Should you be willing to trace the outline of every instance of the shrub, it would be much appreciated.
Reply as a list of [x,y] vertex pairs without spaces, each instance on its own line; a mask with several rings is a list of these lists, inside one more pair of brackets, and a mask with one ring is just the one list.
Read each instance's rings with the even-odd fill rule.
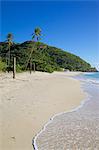
[[47,72],[52,73],[54,70],[51,65],[47,64],[39,64],[36,68],[36,70],[44,72]]
[[6,66],[7,68],[5,61],[4,63],[1,59],[0,61],[0,71],[4,71],[5,73],[6,70]]
[[25,70],[23,66],[20,66],[18,63],[16,66],[16,72],[19,72],[20,73]]

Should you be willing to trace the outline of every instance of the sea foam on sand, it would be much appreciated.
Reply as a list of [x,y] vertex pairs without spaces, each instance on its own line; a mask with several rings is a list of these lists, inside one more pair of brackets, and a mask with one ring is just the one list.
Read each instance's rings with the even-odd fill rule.
[[80,82],[74,79],[72,79],[68,76],[72,76],[80,73],[71,72],[58,73],[56,72],[51,74],[47,73],[37,72],[30,75],[29,72],[24,72],[26,73],[21,73],[16,75],[16,79],[14,81],[12,78],[12,74],[1,74],[0,77],[0,149],[7,150],[29,150],[33,149],[32,144],[32,140],[35,136],[42,128],[50,118],[56,114],[76,108],[85,97],[85,95],[81,89],[80,86]]
[[80,107],[77,107],[77,109],[70,111],[72,112],[62,113],[57,115],[53,117],[51,121],[46,124],[41,132],[37,135],[33,141],[33,142],[35,149],[36,150],[77,150],[82,149],[91,150],[89,149],[98,150],[99,148],[99,87],[98,85],[91,82],[88,83],[88,80],[83,80],[83,84],[82,85],[84,89],[84,91],[88,93],[87,96],[87,97],[83,103],[81,103]]

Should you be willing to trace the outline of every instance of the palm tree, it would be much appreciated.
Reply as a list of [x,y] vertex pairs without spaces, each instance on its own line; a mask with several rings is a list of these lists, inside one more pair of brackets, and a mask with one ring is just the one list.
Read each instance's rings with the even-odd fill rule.
[[[38,27],[34,29],[34,33],[32,35],[32,40],[33,42],[35,38],[36,39],[35,43],[37,41],[38,42],[41,38],[40,39],[41,33],[41,29]],[[26,67],[27,66],[29,61],[30,64],[30,73],[31,75],[32,65],[32,61],[31,63],[32,59],[33,58],[31,58],[34,50],[35,44],[33,48],[32,46],[31,52],[29,56],[29,58],[27,62],[27,63]],[[33,66],[34,69],[34,73],[35,71],[35,62],[33,65],[34,67]]]
[[[33,41],[36,37],[37,43],[40,39],[41,41],[41,30],[38,26],[36,29],[35,27],[34,33],[32,35],[32,39]],[[35,61],[33,65],[34,71],[35,73]],[[32,65],[31,64],[31,60],[30,63],[31,67]]]
[[36,38],[38,42],[41,38],[40,39],[41,34],[41,30],[38,26],[36,29],[35,27],[34,33],[32,35],[32,40],[34,40]]
[[11,54],[10,50],[11,46],[13,43],[12,39],[13,41],[13,34],[12,33],[8,33],[7,38],[7,40],[6,40],[8,44],[8,50],[9,48],[8,57],[9,57],[8,60],[8,64],[10,67],[10,56],[11,58],[10,54],[11,56],[10,52]]

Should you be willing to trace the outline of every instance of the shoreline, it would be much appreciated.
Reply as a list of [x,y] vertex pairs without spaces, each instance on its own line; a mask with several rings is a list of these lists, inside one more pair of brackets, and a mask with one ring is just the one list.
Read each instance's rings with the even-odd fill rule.
[[[59,134],[57,133],[57,140],[53,140],[55,141],[51,143],[51,139],[55,138],[56,131],[55,131],[50,134],[48,133],[52,130],[58,130],[62,128],[62,127],[59,128],[55,123],[55,122],[59,125],[58,121],[59,122],[61,122],[61,120],[61,116],[63,120],[63,116],[66,117],[72,116],[72,114],[75,118],[75,122],[82,119],[81,118],[83,117],[83,124],[82,126],[78,128],[79,124],[80,123],[75,123],[74,127],[75,127],[77,131],[82,130],[83,132],[78,135],[82,137],[82,133],[84,133],[83,128],[84,130],[84,128],[88,129],[86,130],[85,139],[86,137],[88,141],[88,135],[90,138],[91,138],[96,135],[95,139],[93,139],[93,143],[93,145],[89,143],[89,147],[85,147],[88,146],[87,140],[86,142],[84,140],[84,139],[78,142],[78,140],[75,142],[79,143],[80,142],[85,142],[85,143],[83,143],[85,148],[95,148],[96,146],[96,149],[99,148],[99,143],[96,144],[96,140],[98,140],[99,142],[99,135],[97,129],[99,125],[99,120],[97,120],[98,115],[99,113],[98,109],[99,101],[98,103],[98,98],[95,99],[94,98],[94,93],[89,90],[91,90],[93,91],[89,85],[91,85],[94,90],[94,87],[97,91],[96,93],[97,97],[99,95],[98,90],[97,83],[96,86],[92,83],[86,83],[82,80],[80,80],[82,86],[81,87],[86,95],[85,99],[82,101],[81,102],[79,106],[69,111],[66,111],[55,115],[47,122],[42,130],[37,134],[33,140],[33,142],[34,150],[39,150],[40,147],[42,150],[42,145],[45,147],[43,148],[47,147],[46,148],[50,147],[51,144],[52,148],[57,148],[55,146],[57,143],[53,143],[58,140],[59,144],[61,142],[61,138],[63,138],[63,136],[65,133],[67,138],[67,135],[66,130],[64,134],[63,133],[62,135],[62,130]],[[64,140],[66,140],[64,136],[64,139],[63,141],[71,145],[70,149],[72,146],[73,142],[72,140],[72,144],[69,143],[65,141]],[[63,126],[64,125],[64,128],[66,128],[65,125],[69,123],[65,123],[62,122],[64,124],[62,125],[60,123],[60,126]],[[82,148],[81,144],[77,146],[80,148]],[[96,113],[95,115],[94,109],[96,107]],[[67,130],[70,130],[71,128],[70,129],[67,125]],[[91,134],[90,130],[92,130],[93,128],[93,132]],[[43,145],[44,141],[45,138],[46,140],[44,145]],[[92,144],[92,141],[89,140],[89,142],[91,142]],[[65,119],[67,120],[69,119],[64,118],[65,121]],[[68,122],[71,123],[73,123],[70,121]],[[92,121],[91,119],[90,117],[92,117]],[[87,118],[87,122],[86,124],[86,120]],[[70,135],[71,141],[72,139]],[[77,119],[76,117],[78,117],[78,120]],[[59,148],[60,147],[58,143]],[[92,105],[93,107],[90,106]],[[93,98],[94,100],[93,102]],[[96,105],[95,103],[96,101]],[[84,121],[85,119],[85,123]],[[93,121],[93,125],[92,123]],[[89,131],[89,135],[88,134]],[[74,134],[73,132],[72,134]],[[41,146],[40,144],[41,142]],[[65,146],[67,146],[66,144]],[[56,126],[53,126],[54,125]]]
[[[15,80],[6,78],[7,83],[9,79],[10,80],[11,86],[8,84],[10,88],[10,90],[6,92],[10,92],[9,96],[11,96],[11,91],[10,91],[13,87],[15,83],[16,87],[13,88],[14,92],[12,95],[12,100],[8,101],[4,104],[9,105],[11,110],[7,109],[7,110],[3,112],[8,116],[8,120],[6,117],[6,121],[4,122],[10,125],[12,121],[12,126],[11,130],[7,129],[7,132],[9,136],[11,131],[14,135],[12,134],[11,136],[16,138],[17,141],[17,138],[22,141],[20,142],[26,146],[21,145],[17,145],[21,143],[18,141],[17,142],[13,139],[11,143],[11,137],[9,140],[6,136],[6,142],[7,140],[10,142],[5,145],[9,148],[7,149],[12,149],[17,150],[21,146],[26,150],[32,150],[32,139],[41,131],[43,126],[48,122],[49,118],[53,118],[50,116],[54,116],[54,115],[65,111],[65,112],[77,107],[81,102],[85,96],[85,94],[82,90],[81,86],[80,85],[80,81],[71,78],[70,76],[74,76],[80,73],[77,72],[71,72],[47,74],[47,73],[36,72],[35,74],[29,75],[29,73],[27,73],[19,74]],[[25,122],[26,123],[26,127],[28,127],[30,131],[24,131],[27,136],[25,139],[20,137],[21,134],[24,135],[24,133],[15,133],[21,131],[19,130],[26,130],[28,129],[24,127]],[[73,100],[71,100],[71,92],[75,93]],[[19,126],[15,128],[14,129],[17,129],[16,131],[12,129],[15,124],[16,123]],[[12,119],[14,117],[12,113],[15,113],[16,119],[14,119],[14,123]],[[21,120],[21,124],[17,122],[17,120]],[[29,140],[27,139],[31,139],[30,143],[31,145],[29,147]],[[48,93],[45,93],[45,90],[48,90]],[[6,102],[7,98],[4,98],[4,101]],[[9,103],[12,103],[12,109]],[[7,113],[10,111],[10,117]],[[27,140],[28,140],[26,144],[23,142]],[[4,127],[8,128],[4,123]],[[23,124],[23,129],[21,127],[20,129],[20,125],[22,126]],[[64,88],[66,88],[66,91],[63,91]],[[32,90],[33,88],[34,93],[33,95]],[[27,97],[29,101],[28,103],[27,101]],[[69,98],[69,102],[65,102],[67,101]],[[41,115],[41,118],[39,118],[39,115]],[[29,121],[29,124],[27,124],[27,121]],[[24,88],[25,90],[26,93],[24,93]],[[44,101],[41,101],[41,97],[42,99]],[[55,92],[56,93],[58,94],[56,96]],[[33,96],[34,100],[32,101]],[[20,105],[21,105],[23,106],[21,108]],[[66,98],[66,94],[68,98]],[[17,107],[15,106],[17,105],[19,106]],[[67,92],[67,93],[64,92],[68,91]],[[20,101],[17,100],[20,99]]]
[[[55,117],[59,116],[63,114],[72,113],[78,110],[83,107],[84,104],[88,101],[89,101],[92,96],[87,92],[84,90],[83,83],[84,85],[83,81],[80,81],[81,88],[82,89],[84,94],[85,94],[85,98],[80,102],[80,105],[79,105],[73,109],[63,112],[61,112],[52,116],[43,127],[40,132],[37,133],[35,137],[33,137],[32,143],[34,150],[38,150],[37,146],[36,141],[40,134],[45,131],[47,126],[51,123],[52,123],[52,122],[55,118]],[[79,81],[78,79],[75,80]],[[74,79],[76,78],[71,78]],[[72,77],[71,75],[70,77]]]

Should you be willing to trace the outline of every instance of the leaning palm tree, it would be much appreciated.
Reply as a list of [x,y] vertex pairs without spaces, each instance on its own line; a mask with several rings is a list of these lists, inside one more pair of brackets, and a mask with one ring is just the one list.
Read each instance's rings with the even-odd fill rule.
[[[33,41],[38,42],[41,38],[41,30],[38,26],[37,28],[35,28],[33,33],[32,36],[32,41]],[[32,59],[32,55],[35,47],[35,45],[34,43],[34,47],[32,47],[30,55],[29,54],[29,59],[28,59],[26,67],[27,67],[28,63],[30,63],[30,73],[31,75],[32,65],[32,61],[31,63]],[[35,71],[35,62],[33,65],[34,67],[33,66],[34,69],[34,73]],[[37,41],[35,41],[35,40],[36,40]]]
[[13,43],[13,34],[12,33],[8,33],[7,38],[7,40],[6,40],[8,44],[8,51],[9,49],[8,54],[8,58],[9,56],[8,61],[8,66],[10,66],[10,61],[11,55],[10,57],[11,53],[10,50],[11,46]]
[[[34,33],[32,35],[32,39],[34,42],[35,37],[37,42],[39,42],[41,39],[41,30],[38,26],[36,29],[35,27]],[[33,63],[33,67],[34,65],[33,69],[34,67],[34,73],[35,71],[35,63]],[[31,63],[31,59],[30,62]],[[32,66],[31,64],[30,65]]]

